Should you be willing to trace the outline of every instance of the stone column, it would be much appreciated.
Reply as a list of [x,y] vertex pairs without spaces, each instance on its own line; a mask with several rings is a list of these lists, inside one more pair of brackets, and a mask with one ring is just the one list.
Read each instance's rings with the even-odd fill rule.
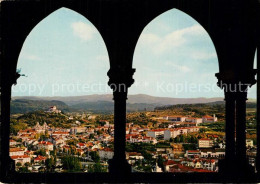
[[226,140],[225,138],[226,143],[225,156],[226,161],[231,163],[235,158],[235,119],[235,97],[234,93],[230,92],[225,92],[225,102],[226,100],[225,107],[226,121],[225,126],[226,136],[225,134]]
[[11,74],[9,79],[3,80],[2,76],[7,76],[5,72],[2,72],[1,75],[1,103],[1,131],[1,138],[2,136],[1,143],[1,176],[4,177],[8,176],[10,173],[15,171],[15,163],[9,156],[9,147],[10,127],[10,108],[11,92],[11,88],[13,84],[16,84],[16,80],[20,77],[20,74],[16,73],[15,72],[12,76]]
[[246,154],[246,106],[247,96],[247,92],[237,92],[236,105],[236,157],[237,161],[239,161],[241,165],[245,165],[247,163]]
[[133,70],[128,71],[124,69],[110,69],[109,73],[108,71],[108,75],[110,78],[109,83],[108,83],[113,90],[114,100],[114,157],[109,162],[109,172],[116,174],[117,174],[117,177],[123,177],[131,172],[131,167],[128,163],[126,159],[125,151],[126,139],[125,140],[126,132],[126,105],[127,95],[128,89],[134,81],[132,78],[132,76],[135,70],[131,69]]

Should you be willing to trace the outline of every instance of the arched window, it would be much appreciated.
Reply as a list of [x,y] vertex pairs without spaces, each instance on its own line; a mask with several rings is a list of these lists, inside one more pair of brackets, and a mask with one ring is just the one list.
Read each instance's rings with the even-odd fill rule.
[[[224,137],[225,133],[224,128],[224,109],[223,93],[221,89],[216,85],[217,79],[214,74],[218,72],[218,61],[216,52],[213,43],[204,28],[196,21],[186,14],[176,9],[172,9],[160,15],[147,25],[143,31],[138,41],[135,51],[133,62],[133,67],[136,68],[135,82],[129,90],[128,101],[128,111],[135,111],[129,112],[127,122],[127,153],[130,159],[134,154],[139,155],[139,160],[131,161],[132,168],[138,172],[207,172],[209,169],[202,164],[207,162],[213,158],[204,159],[200,164],[200,169],[196,169],[193,163],[198,161],[204,155],[212,155],[211,152],[221,155],[224,151]],[[212,165],[209,170],[214,172],[219,169]]]
[[[83,16],[67,8],[61,8],[51,14],[39,23],[31,32],[25,41],[19,57],[17,69],[22,76],[17,80],[17,85],[12,87],[11,116],[10,155],[16,164],[16,170],[23,172],[37,172],[41,171],[54,172],[107,172],[107,159],[112,158],[113,154],[112,146],[113,142],[112,128],[111,123],[113,123],[113,105],[111,91],[107,84],[108,78],[106,74],[109,68],[109,60],[107,51],[103,40],[97,29]],[[102,153],[97,150],[104,150]]]

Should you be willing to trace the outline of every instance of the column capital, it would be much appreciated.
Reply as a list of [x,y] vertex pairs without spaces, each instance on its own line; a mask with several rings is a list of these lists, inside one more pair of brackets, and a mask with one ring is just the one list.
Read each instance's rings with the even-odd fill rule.
[[252,69],[251,71],[246,71],[239,73],[224,72],[218,73],[215,74],[218,80],[217,85],[222,89],[224,89],[225,93],[225,95],[229,95],[227,93],[231,92],[232,93],[246,93],[248,88],[249,87],[250,87],[256,83],[256,79],[255,78],[257,71],[256,69]]
[[110,69],[107,73],[109,80],[108,84],[114,91],[122,90],[123,85],[125,89],[129,88],[134,82],[133,75],[135,71],[135,69],[131,68],[122,67],[120,66],[116,66],[118,67],[110,68]]
[[249,71],[245,71],[233,73],[229,71],[226,72],[226,71],[218,73],[215,74],[218,80],[217,84],[222,90],[225,86],[226,85],[231,85],[229,86],[240,85],[238,84],[243,85],[249,87],[250,87],[256,83],[256,81],[255,77],[257,73],[257,69],[253,69]]

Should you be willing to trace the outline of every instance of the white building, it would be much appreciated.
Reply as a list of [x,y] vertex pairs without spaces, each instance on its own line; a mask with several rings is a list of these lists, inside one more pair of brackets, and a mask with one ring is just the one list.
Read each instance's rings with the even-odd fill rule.
[[196,125],[197,125],[203,122],[203,119],[201,118],[193,118],[189,117],[191,118],[186,118],[185,121],[188,122],[196,123]]
[[201,157],[204,158],[224,158],[225,156],[225,150],[223,149],[203,149],[199,150],[201,151]]
[[9,151],[9,156],[20,156],[24,155],[24,154],[26,150],[27,149],[19,148],[10,148]]
[[102,150],[99,150],[99,155],[101,159],[112,159],[114,155],[114,151],[113,150],[109,148],[106,148]]
[[163,136],[164,134],[164,129],[157,129],[153,130],[149,130],[147,133],[148,138],[149,137],[158,138],[159,136]]
[[49,110],[45,112],[52,113],[60,113],[61,111],[62,110],[58,110],[56,106],[52,106],[48,109]]
[[181,127],[183,128],[179,128],[169,129],[164,131],[164,140],[169,140],[170,138],[174,138],[178,136],[178,135],[185,134],[193,132],[197,132],[199,131],[199,127]]
[[28,162],[29,164],[31,161],[31,160],[30,156],[26,155],[17,155],[15,156],[11,156],[11,160],[12,158],[15,162],[16,165],[18,162],[22,164],[23,165]]
[[198,144],[199,144],[199,148],[209,148],[213,147],[213,140],[206,138],[201,138],[203,139],[199,139]]
[[216,118],[215,113],[212,118],[212,116],[208,116],[208,115],[202,117],[203,123],[213,123],[217,121],[217,116]]
[[187,117],[177,116],[167,116],[166,120],[171,121],[175,121],[184,122],[186,118]]
[[9,142],[10,147],[11,146],[14,146],[18,143],[16,141],[11,139]]
[[253,147],[254,146],[253,141],[252,139],[246,139],[246,147]]
[[46,141],[42,141],[40,142],[39,142],[37,146],[39,150],[40,149],[45,149],[51,151],[53,151],[53,144],[50,142]]

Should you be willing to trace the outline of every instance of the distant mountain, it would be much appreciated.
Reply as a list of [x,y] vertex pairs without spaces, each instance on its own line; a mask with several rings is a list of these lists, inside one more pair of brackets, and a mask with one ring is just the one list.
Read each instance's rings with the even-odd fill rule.
[[[114,104],[113,102],[105,101],[99,101],[95,102],[86,102],[72,105],[69,107],[75,109],[73,110],[82,111],[88,111],[96,113],[113,113],[114,111]],[[157,104],[138,103],[132,103],[134,104],[127,103],[127,104],[126,108],[127,112],[146,111],[150,111],[154,110],[155,107],[157,107]]]
[[[54,97],[44,97],[30,96],[16,97],[12,97],[11,107],[11,113],[24,113],[33,111],[46,109],[50,106],[56,105],[60,109],[66,112],[85,111],[97,113],[112,113],[114,110],[113,96],[110,94],[105,94],[103,95],[88,95],[84,96]],[[186,104],[209,103],[219,103],[223,102],[223,98],[178,98],[162,97],[158,97],[142,94],[135,95],[128,95],[127,106],[127,112],[150,110],[154,110],[154,108],[162,106],[181,104]]]
[[[138,103],[139,104],[156,104],[157,106],[162,105],[167,105],[184,104],[205,103],[213,102],[218,101],[223,101],[223,98],[219,97],[215,98],[180,98],[162,97],[158,97],[142,94],[138,94],[136,95],[128,95],[128,98],[127,103],[132,104]],[[36,97],[32,96],[28,97],[27,96],[17,97],[12,97],[12,99],[20,99],[39,100],[47,100],[49,101],[56,100],[64,102],[69,106],[87,102],[95,102],[102,101],[113,102],[113,96],[112,94],[108,94],[100,95],[95,94],[93,95],[78,96],[58,97],[60,96],[54,97]]]

